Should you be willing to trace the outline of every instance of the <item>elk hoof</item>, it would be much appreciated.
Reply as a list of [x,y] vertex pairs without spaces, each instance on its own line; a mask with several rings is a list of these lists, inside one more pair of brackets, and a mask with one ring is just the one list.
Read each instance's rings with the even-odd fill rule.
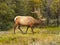
[[35,33],[34,31],[33,34]]
[[25,34],[27,33],[23,33],[21,34]]
[[27,34],[27,32],[23,33],[26,34]]

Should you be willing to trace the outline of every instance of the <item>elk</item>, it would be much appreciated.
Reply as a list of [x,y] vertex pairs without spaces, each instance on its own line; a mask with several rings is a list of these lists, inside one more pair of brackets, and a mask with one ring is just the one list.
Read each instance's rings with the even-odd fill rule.
[[[15,33],[16,28],[17,26],[19,30],[23,33],[23,32],[20,27],[21,25],[26,26],[27,26],[26,33],[27,33],[29,26],[31,29],[32,33],[34,33],[33,29],[34,25],[43,24],[43,20],[39,19],[36,19],[31,16],[16,16],[14,19],[15,22],[14,27],[14,35]],[[33,11],[32,13],[34,13]]]

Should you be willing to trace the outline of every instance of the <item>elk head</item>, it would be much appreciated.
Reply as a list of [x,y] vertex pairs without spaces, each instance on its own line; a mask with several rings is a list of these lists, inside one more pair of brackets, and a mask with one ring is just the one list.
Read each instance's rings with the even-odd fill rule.
[[46,19],[46,17],[45,19],[41,13],[40,8],[36,8],[38,9],[34,8],[34,12],[30,12],[33,13],[35,13],[38,17],[39,23],[45,25]]

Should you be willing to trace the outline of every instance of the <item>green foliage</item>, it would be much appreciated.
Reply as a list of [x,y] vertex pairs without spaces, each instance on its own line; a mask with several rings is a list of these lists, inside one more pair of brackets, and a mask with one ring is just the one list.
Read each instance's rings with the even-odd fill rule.
[[55,14],[59,12],[58,11],[60,8],[59,3],[60,5],[60,0],[55,0],[55,2],[54,0],[50,6],[51,10],[52,10],[52,14],[55,15],[57,15]]
[[[11,28],[11,24],[13,20],[15,11],[8,6],[5,2],[4,2],[0,4],[0,27],[1,31],[3,29],[6,29],[4,30]],[[10,25],[10,26],[9,27],[9,25]]]

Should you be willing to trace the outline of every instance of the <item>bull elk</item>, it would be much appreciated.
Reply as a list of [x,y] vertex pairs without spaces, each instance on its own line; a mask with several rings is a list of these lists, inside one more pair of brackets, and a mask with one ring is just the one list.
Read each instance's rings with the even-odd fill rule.
[[31,16],[16,16],[14,19],[15,22],[14,27],[14,34],[17,26],[19,30],[23,33],[23,32],[20,27],[21,25],[26,26],[27,26],[26,33],[27,33],[29,26],[31,28],[32,32],[33,33],[34,33],[33,29],[34,25],[41,24],[43,23],[43,20],[39,19],[36,19]]
[[18,29],[23,33],[23,32],[20,28],[21,25],[26,26],[27,26],[27,28],[26,33],[27,33],[29,26],[31,28],[33,33],[34,33],[33,29],[34,25],[41,24],[44,22],[42,20],[38,20],[30,16],[16,16],[14,20],[15,22],[14,28],[14,32],[15,34],[15,30],[18,25]]

